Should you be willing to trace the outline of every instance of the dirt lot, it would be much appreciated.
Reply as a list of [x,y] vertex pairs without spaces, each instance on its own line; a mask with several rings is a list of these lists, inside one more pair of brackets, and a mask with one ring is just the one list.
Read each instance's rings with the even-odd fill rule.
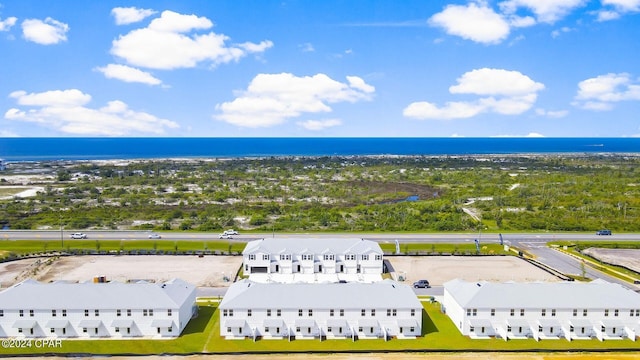
[[640,271],[640,250],[634,249],[616,249],[594,248],[588,248],[583,251],[584,253],[602,261],[612,264],[624,266],[639,273]]
[[[177,277],[201,287],[219,287],[228,286],[229,282],[223,280],[225,276],[233,279],[242,262],[242,256],[206,256],[202,258],[195,256],[77,256],[73,257],[30,259],[0,264],[0,285],[6,287],[28,278],[46,282],[57,280],[82,281],[92,281],[94,276],[106,276],[108,280],[125,282],[131,280],[149,280],[158,282]],[[405,284],[420,279],[428,279],[432,285],[440,285],[447,281],[458,278],[470,281],[486,280],[491,281],[558,281],[558,279],[516,257],[479,257],[431,256],[419,257],[392,256],[387,257],[398,274],[406,274]]]
[[92,281],[94,276],[106,276],[108,280],[125,282],[131,280],[137,280],[141,279],[162,282],[176,277],[201,287],[211,287],[228,286],[229,282],[223,280],[225,276],[232,280],[242,263],[242,257],[236,256],[207,256],[200,258],[196,256],[76,256],[72,257],[29,259],[0,264],[0,283],[4,288],[25,279],[30,278],[45,282],[56,280],[85,281]]
[[511,256],[478,257],[450,256],[426,256],[420,257],[404,256],[387,257],[398,274],[406,273],[405,283],[412,283],[419,279],[428,279],[431,285],[441,285],[445,282],[458,278],[468,281],[478,281],[483,280],[500,282],[509,281],[525,282],[530,281],[559,281],[559,279],[519,258]]

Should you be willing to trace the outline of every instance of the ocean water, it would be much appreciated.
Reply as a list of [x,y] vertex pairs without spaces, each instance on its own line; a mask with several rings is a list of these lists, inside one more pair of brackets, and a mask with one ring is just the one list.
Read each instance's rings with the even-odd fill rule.
[[210,158],[288,156],[338,156],[361,155],[431,155],[514,154],[537,153],[541,154],[566,153],[640,153],[640,138],[184,138],[0,138],[0,158],[8,162],[15,161],[76,160],[119,159],[188,158]]

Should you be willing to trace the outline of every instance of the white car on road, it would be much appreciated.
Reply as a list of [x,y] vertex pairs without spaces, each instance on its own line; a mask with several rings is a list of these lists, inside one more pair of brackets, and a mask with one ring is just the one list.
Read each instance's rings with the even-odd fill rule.
[[231,239],[233,238],[230,234],[224,233],[220,234],[219,235],[219,239]]
[[230,230],[225,230],[223,233],[223,234],[228,235],[239,235],[239,233],[237,231],[233,229],[228,229]]
[[73,239],[87,239],[87,235],[83,233],[73,233],[69,236]]

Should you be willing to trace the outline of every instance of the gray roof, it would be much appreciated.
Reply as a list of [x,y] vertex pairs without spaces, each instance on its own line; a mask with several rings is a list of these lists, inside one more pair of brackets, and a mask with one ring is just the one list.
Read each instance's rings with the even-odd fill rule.
[[588,283],[572,282],[564,282],[546,283],[542,282],[528,283],[513,283],[467,282],[457,279],[444,283],[445,288],[462,308],[514,308],[518,309],[522,308],[577,309],[623,309],[640,308],[640,295],[620,285],[599,280]]
[[147,308],[151,309],[178,308],[188,299],[191,293],[195,292],[195,287],[179,279],[175,279],[163,284],[143,283],[131,283],[127,284],[115,282],[105,283],[42,283],[32,280],[26,280],[0,292],[0,308],[8,310],[31,309],[35,310],[42,309],[136,309]]
[[334,254],[360,254],[373,252],[377,254],[383,254],[383,253],[378,243],[374,241],[354,238],[334,238],[330,239],[322,238],[267,238],[248,242],[242,254],[266,253],[269,254],[321,254],[329,253]]
[[373,283],[324,283],[320,284],[298,283],[287,284],[277,283],[254,283],[247,280],[242,280],[231,285],[220,304],[220,309],[295,309],[364,309],[376,308],[380,309],[393,308],[400,309],[421,308],[421,305],[412,289],[408,286],[389,280]]

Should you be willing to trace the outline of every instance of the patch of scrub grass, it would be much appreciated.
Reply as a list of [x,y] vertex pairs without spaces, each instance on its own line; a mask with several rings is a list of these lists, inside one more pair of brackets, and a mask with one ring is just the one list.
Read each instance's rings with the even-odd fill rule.
[[200,306],[198,317],[191,320],[184,332],[177,340],[63,340],[61,348],[0,349],[0,355],[55,354],[94,354],[98,355],[113,354],[154,354],[233,353],[314,352],[376,352],[399,351],[426,351],[430,352],[447,351],[459,351],[463,352],[478,351],[593,351],[640,350],[640,342],[634,342],[628,339],[602,342],[595,339],[570,341],[564,340],[544,340],[537,342],[533,339],[515,340],[489,339],[475,340],[461,335],[449,318],[441,312],[439,303],[425,303],[422,322],[423,336],[416,339],[393,339],[386,341],[379,339],[353,341],[349,339],[323,340],[262,340],[254,341],[250,339],[240,340],[226,340],[219,335],[219,314],[214,306]]
[[[400,243],[400,252],[403,254],[438,254],[466,254],[475,255],[477,250],[474,242],[457,244],[435,243],[426,243],[420,242],[418,243]],[[497,244],[480,244],[480,255],[502,255],[511,254],[511,253],[504,251],[504,246]],[[380,245],[382,250],[386,253],[395,253],[396,249],[395,243],[381,243]]]

